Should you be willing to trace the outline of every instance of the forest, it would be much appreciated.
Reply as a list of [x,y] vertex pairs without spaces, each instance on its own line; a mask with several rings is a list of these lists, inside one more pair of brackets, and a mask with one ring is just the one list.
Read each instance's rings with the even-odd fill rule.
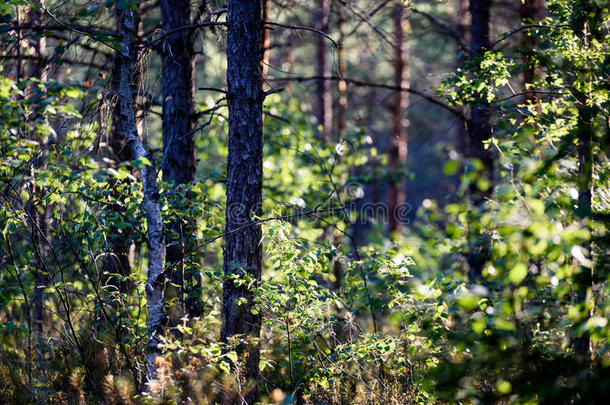
[[392,404],[607,404],[610,397],[610,59],[610,0],[0,0],[0,404],[239,404]]

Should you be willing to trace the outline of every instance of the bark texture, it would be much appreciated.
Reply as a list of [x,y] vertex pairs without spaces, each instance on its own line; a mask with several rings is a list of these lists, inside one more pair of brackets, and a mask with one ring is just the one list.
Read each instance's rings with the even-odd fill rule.
[[[470,158],[478,159],[483,165],[483,177],[489,181],[490,187],[486,190],[481,189],[476,182],[473,183],[470,191],[475,205],[479,205],[490,195],[491,185],[493,178],[493,158],[490,151],[485,149],[484,142],[491,138],[490,111],[489,106],[485,101],[481,100],[476,105],[472,106],[468,128],[468,156]],[[483,56],[490,45],[489,39],[490,27],[490,14],[491,0],[471,0],[469,5],[471,17],[471,52],[473,58],[479,58]]]
[[[260,1],[233,0],[229,2],[227,20],[227,78],[229,118],[229,138],[226,191],[227,201],[225,233],[224,269],[226,280],[223,284],[223,302],[222,306],[223,326],[221,336],[223,343],[238,334],[250,341],[237,347],[240,357],[245,355],[245,368],[243,377],[249,384],[243,396],[246,403],[252,404],[257,401],[259,394],[258,387],[260,350],[258,340],[260,334],[261,316],[251,312],[253,295],[249,286],[257,286],[260,280],[262,263],[261,226],[252,224],[261,213],[262,193],[262,157],[263,151],[262,112],[263,96],[260,66],[261,57],[260,42],[262,25]],[[254,282],[237,285],[234,281],[234,277],[242,279],[247,276]]]
[[159,346],[160,336],[163,331],[164,314],[163,291],[163,276],[165,256],[165,248],[163,236],[163,229],[155,167],[152,156],[146,150],[140,139],[137,129],[133,100],[133,83],[134,65],[139,56],[135,49],[136,12],[130,9],[125,11],[125,15],[120,32],[121,37],[120,50],[121,61],[119,87],[120,119],[126,143],[134,159],[146,158],[153,164],[144,166],[140,170],[143,192],[143,201],[142,205],[146,216],[149,260],[148,261],[148,275],[146,285],[146,291],[148,310],[148,337],[146,358],[147,364],[147,378],[152,381],[156,376],[155,358],[161,354]]
[[[574,93],[578,102],[577,106],[578,116],[576,131],[578,158],[578,204],[577,215],[585,222],[585,226],[589,226],[586,222],[592,218],[593,176],[593,146],[594,124],[596,117],[595,111],[589,100],[589,95],[575,89]],[[590,255],[591,265],[581,265],[580,270],[574,277],[573,287],[576,301],[586,313],[574,326],[575,330],[574,336],[571,342],[576,354],[584,361],[589,362],[592,358],[591,336],[589,331],[580,330],[592,316],[594,308],[593,289],[593,254],[591,240],[582,244],[582,248]],[[596,21],[595,4],[586,0],[576,0],[572,17],[572,27],[583,48],[588,48],[592,37],[597,37],[599,33],[598,21]]]
[[[196,171],[193,127],[195,115],[193,98],[194,92],[194,49],[189,30],[183,30],[167,36],[162,47],[163,63],[162,74],[163,110],[162,114],[163,128],[164,161],[162,166],[164,180],[170,180],[178,184],[190,183],[195,177]],[[169,32],[177,28],[191,24],[191,0],[161,0],[162,24],[164,32]]]
[[[34,274],[35,291],[33,300],[34,310],[33,322],[36,341],[36,346],[40,348],[44,325],[44,291],[49,272],[47,268],[45,260],[48,255],[49,239],[48,210],[43,201],[37,197],[43,194],[34,181],[29,184],[31,200],[26,203],[26,209],[31,225],[31,233],[32,243],[35,249],[35,258],[36,270]],[[28,49],[35,57],[28,65],[28,79],[38,79],[43,84],[47,79],[47,67],[44,59],[46,52],[46,38],[42,36],[28,39]],[[41,8],[33,8],[26,14],[26,22],[33,25],[41,23],[44,13]],[[25,118],[25,122],[31,122],[39,118],[40,110],[35,104]],[[40,156],[33,166],[31,174],[34,179],[37,171],[44,167],[44,156]],[[40,139],[36,132],[28,136],[42,145],[48,140]],[[29,98],[35,90],[33,85],[25,88]],[[40,4],[44,7],[44,0]]]
[[460,66],[462,62],[463,57],[462,53],[468,50],[462,48],[467,46],[470,39],[470,27],[469,0],[458,0],[456,22],[456,33],[458,37],[458,43],[459,41],[458,50],[458,60],[457,65]]
[[[347,105],[348,101],[347,96],[347,83],[343,80],[339,80],[337,83],[338,96],[337,111],[337,137],[339,141],[343,140],[346,134],[347,126]],[[345,75],[347,65],[346,58],[346,49],[344,45],[344,42],[346,38],[344,25],[345,19],[344,11],[341,7],[337,7],[337,26],[339,37],[338,62],[338,76],[342,79]]]
[[[535,79],[538,74],[538,70],[532,65],[532,56],[538,42],[535,35],[524,34],[522,43],[524,56],[523,61],[525,67],[523,73],[523,88],[526,93],[524,97],[526,102],[536,102],[538,98],[536,93],[532,91],[532,85]],[[535,24],[543,17],[545,4],[545,0],[524,0],[521,4],[520,12],[522,20],[526,24]]]
[[[261,72],[264,83],[266,77],[267,77],[269,65],[269,56],[270,38],[268,29],[263,28],[261,31]],[[269,0],[262,0],[262,17],[263,23],[269,20]]]
[[[488,188],[481,188],[478,181],[473,181],[469,188],[470,197],[475,208],[480,208],[490,195],[493,188],[493,157],[490,150],[485,148],[484,144],[491,136],[490,112],[489,105],[483,100],[479,100],[476,104],[471,106],[469,118],[467,122],[468,136],[467,155],[468,159],[476,159],[482,163],[483,169],[479,172],[480,180],[488,180]],[[470,0],[469,5],[471,20],[470,39],[471,55],[476,64],[477,58],[483,57],[490,44],[490,16],[491,0]],[[469,233],[473,242],[467,255],[469,266],[469,279],[473,281],[480,278],[484,266],[490,257],[491,241],[489,233],[481,232],[479,223],[475,220],[470,222]]]
[[[163,60],[162,75],[162,123],[164,156],[163,161],[163,179],[177,185],[192,183],[196,174],[196,166],[194,134],[195,123],[194,92],[194,50],[191,30],[182,30],[168,36],[163,43],[161,51]],[[173,325],[186,313],[191,317],[201,316],[201,302],[199,292],[201,287],[200,276],[189,273],[185,274],[185,255],[193,230],[193,221],[188,218],[184,219],[172,220],[166,230],[167,260],[172,269],[171,281],[175,287],[170,290],[178,297],[179,307],[175,305],[170,321]],[[191,0],[160,0],[163,30],[168,33],[191,23]],[[185,291],[187,296],[186,302],[184,298]]]
[[[408,107],[408,95],[402,91],[394,91],[389,147],[388,152],[390,172],[396,175],[390,178],[388,205],[389,216],[388,221],[388,232],[391,234],[400,230],[402,212],[406,201],[406,179],[404,175],[408,149],[408,138],[405,113]],[[394,86],[401,88],[408,88],[408,72],[406,62],[405,37],[406,14],[403,4],[397,4],[394,8],[393,17],[395,41],[394,54]]]
[[[594,116],[592,108],[584,104],[587,100],[581,99],[582,104],[578,106],[578,125],[577,130],[578,152],[578,216],[584,220],[590,220],[592,212],[593,178],[593,124]],[[574,287],[577,302],[585,308],[592,299],[593,279],[593,264],[589,266],[581,265],[580,272],[575,276]],[[590,335],[588,331],[577,335],[573,342],[574,349],[577,354],[587,361],[591,360],[592,351]],[[586,310],[586,317],[576,324],[582,327],[592,315],[592,310]],[[592,252],[591,241],[584,242],[582,247],[590,256]]]
[[[112,221],[109,232],[109,248],[105,255],[103,266],[103,275],[100,283],[104,290],[116,289],[123,293],[129,291],[129,282],[117,280],[117,276],[123,280],[131,274],[131,269],[129,257],[133,230],[132,226],[122,227],[115,226],[117,221]],[[121,56],[117,54],[113,59],[111,85],[113,94],[116,94],[116,101],[112,113],[112,125],[109,140],[111,158],[117,164],[132,160],[131,152],[125,143],[125,136],[123,132],[120,115],[119,86],[120,86]],[[122,182],[110,176],[108,180],[113,187],[112,192],[113,200],[118,201],[109,207],[118,218],[121,214],[124,206],[126,196],[118,191],[117,186]],[[122,27],[124,16],[124,11],[116,9],[117,31]],[[140,75],[134,74],[132,81],[135,88],[140,88]],[[136,96],[134,96],[134,104],[137,104]],[[126,178],[123,182],[130,182]]]
[[[464,61],[464,56],[467,50],[463,48],[468,44],[470,38],[469,34],[470,28],[469,1],[467,0],[458,0],[457,18],[456,31],[460,45],[457,46],[456,64],[456,68],[460,68]],[[468,142],[467,118],[470,112],[466,106],[457,106],[457,108],[462,114],[465,119],[460,119],[457,123],[456,138],[456,147],[462,158],[465,158],[468,154],[467,148]],[[463,167],[460,167],[457,178],[459,179],[463,172]]]
[[[320,78],[316,82],[316,95],[315,114],[318,126],[322,128],[318,130],[318,138],[326,140],[330,140],[332,133],[332,94],[331,81],[322,78],[331,76],[331,72],[327,53],[327,40],[321,35],[315,35],[316,59],[316,75]],[[324,32],[328,31],[331,4],[331,0],[317,0],[316,8],[314,14],[314,27],[319,30]]]

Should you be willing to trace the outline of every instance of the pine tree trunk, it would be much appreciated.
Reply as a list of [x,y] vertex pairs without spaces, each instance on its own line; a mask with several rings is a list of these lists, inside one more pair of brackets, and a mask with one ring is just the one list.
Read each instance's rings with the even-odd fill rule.
[[[332,134],[332,92],[331,81],[322,79],[322,78],[331,76],[331,72],[327,54],[327,40],[321,35],[315,35],[316,59],[316,75],[321,78],[316,81],[316,94],[315,115],[317,120],[318,130],[317,134],[320,139],[329,141]],[[331,0],[317,0],[317,4],[314,15],[314,25],[319,31],[327,32],[329,23]]]
[[[337,114],[336,129],[337,133],[335,142],[341,144],[345,141],[345,137],[347,129],[347,105],[348,101],[347,94],[347,83],[343,80],[338,80],[337,85]],[[347,66],[345,40],[346,38],[344,25],[345,21],[345,13],[341,5],[336,2],[337,23],[339,50],[338,48],[337,73],[341,79],[345,76]],[[332,261],[332,270],[334,278],[333,284],[333,288],[337,289],[341,288],[343,277],[343,263],[336,259]],[[334,228],[327,227],[327,232],[331,233],[331,244],[336,247],[342,245],[343,235]],[[336,180],[340,184],[343,180],[343,174],[339,173]],[[339,162],[343,160],[343,155],[338,155]]]
[[161,355],[161,351],[159,347],[160,337],[163,332],[164,313],[163,290],[163,276],[165,256],[165,247],[163,237],[163,223],[160,207],[160,197],[156,177],[156,169],[152,155],[147,152],[139,137],[134,110],[132,81],[134,73],[134,65],[139,56],[135,47],[136,20],[137,18],[135,10],[127,9],[120,31],[120,71],[119,94],[120,120],[126,143],[134,159],[148,158],[152,165],[144,165],[140,170],[143,192],[143,201],[142,206],[144,210],[147,224],[148,260],[148,275],[145,288],[147,297],[148,313],[148,339],[146,351],[147,377],[149,381],[156,377],[155,358]]
[[[183,30],[167,36],[162,45],[161,52],[163,61],[162,76],[162,123],[164,156],[163,161],[163,179],[176,185],[189,183],[194,180],[196,173],[195,147],[193,130],[195,126],[194,99],[194,51],[191,31]],[[200,282],[201,277],[190,273],[185,274],[185,254],[188,249],[189,241],[193,233],[193,220],[189,218],[179,218],[171,221],[166,232],[165,238],[167,245],[167,261],[172,270],[171,280],[174,287],[169,289],[173,295],[179,296],[179,307],[174,307],[169,320],[173,326],[186,312],[191,318],[201,315]],[[167,33],[191,23],[191,0],[160,0],[163,30]],[[184,300],[185,292],[188,298]]]
[[[270,43],[269,30],[263,28],[261,31],[261,70],[263,81],[264,82],[266,77],[267,77],[269,65],[269,47]],[[268,21],[269,9],[269,0],[262,0],[262,18],[263,22]]]
[[[406,120],[405,114],[408,107],[408,95],[402,91],[395,91],[392,108],[392,116],[388,154],[389,160],[389,170],[393,174],[390,179],[388,204],[388,233],[393,233],[399,231],[403,218],[400,218],[406,201],[406,179],[404,175],[408,149],[408,136],[405,122]],[[402,3],[394,6],[394,13],[393,17],[395,38],[394,57],[394,85],[401,88],[408,88],[408,73],[405,54],[405,36],[406,14]]]
[[[469,0],[458,0],[456,32],[458,37],[459,43],[457,48],[456,63],[456,68],[460,68],[462,66],[467,50],[463,48],[466,47],[469,41],[470,22],[469,7]],[[457,108],[461,111],[465,119],[461,120],[457,124],[456,147],[462,159],[468,156],[468,136],[467,119],[470,113],[469,109],[465,106],[458,106]],[[461,167],[458,173],[458,182],[463,171],[463,167]]]
[[[260,1],[242,0],[229,1],[227,20],[227,78],[229,118],[229,145],[227,163],[225,246],[224,257],[224,270],[226,279],[223,283],[223,298],[222,309],[223,323],[221,338],[224,343],[238,333],[249,341],[238,346],[240,357],[245,356],[244,380],[248,382],[247,392],[242,394],[246,403],[254,404],[259,396],[258,383],[260,350],[258,341],[261,325],[261,315],[251,313],[253,294],[249,286],[256,287],[260,281],[262,264],[261,227],[252,223],[261,215],[262,191],[262,162],[263,148],[262,113],[263,96],[260,66],[261,61],[260,40],[262,26]],[[234,278],[249,278],[253,283],[236,284]]]
[[[586,105],[583,97],[578,107],[577,135],[578,147],[578,216],[584,220],[590,220],[592,211],[593,175],[593,134],[594,130],[592,124],[594,117],[592,108]],[[580,271],[574,278],[574,288],[577,302],[585,307],[592,300],[593,276],[593,264],[580,266]],[[581,332],[573,342],[574,349],[577,354],[587,361],[591,360],[591,340],[589,332]],[[592,250],[592,243],[588,241],[582,244],[582,249],[591,256]],[[586,310],[586,316],[577,324],[582,327],[592,315],[592,310]]]
[[[347,126],[347,93],[347,85],[345,81],[339,80],[337,83],[338,96],[337,115],[337,137],[339,141],[343,140],[346,134]],[[347,63],[346,60],[345,35],[344,20],[345,18],[344,11],[341,7],[337,7],[338,19],[337,17],[338,41],[339,45],[338,54],[338,77],[343,78],[346,72]]]
[[[489,106],[485,100],[479,100],[476,104],[471,106],[469,119],[467,123],[468,135],[468,158],[480,161],[483,168],[479,173],[480,180],[487,180],[487,187],[481,187],[482,182],[472,181],[469,188],[470,197],[475,209],[480,208],[491,194],[493,187],[493,158],[490,150],[485,149],[484,142],[490,139],[491,135],[490,112]],[[490,33],[490,14],[491,0],[470,0],[469,6],[471,21],[470,39],[471,57],[475,59],[483,57],[490,45],[489,39]],[[481,231],[478,219],[469,221],[468,237],[471,245],[467,255],[469,266],[469,279],[473,281],[480,278],[484,267],[489,258],[491,246],[489,234]]]
[[[537,75],[537,69],[531,65],[532,63],[532,53],[537,45],[537,37],[533,35],[524,34],[522,44],[524,54],[523,61],[525,68],[523,72],[523,88],[525,92],[524,98],[526,102],[536,102],[538,98],[536,93],[532,91],[532,85]],[[539,22],[543,15],[545,0],[524,0],[521,4],[520,13],[524,24],[534,24]]]
[[[593,141],[595,114],[594,107],[590,105],[587,94],[574,89],[573,94],[578,102],[577,107],[578,117],[576,131],[578,159],[578,201],[577,216],[584,221],[590,221],[592,214],[593,179]],[[589,331],[579,331],[593,315],[594,307],[587,309],[588,304],[593,301],[593,254],[591,240],[582,244],[582,249],[587,252],[591,261],[590,265],[582,263],[579,271],[574,277],[573,283],[576,302],[581,305],[586,313],[574,326],[575,332],[572,342],[576,355],[582,360],[589,362],[592,358],[591,336]],[[598,35],[599,27],[589,21],[594,15],[595,6],[586,0],[577,0],[574,5],[572,20],[572,27],[580,42],[580,46],[586,49],[590,46],[590,39]]]
[[[473,182],[470,190],[475,206],[479,206],[490,194],[493,177],[493,159],[490,151],[485,149],[484,142],[490,139],[491,135],[490,114],[489,105],[482,99],[477,105],[472,106],[468,128],[469,142],[468,158],[478,159],[483,165],[483,178],[489,181],[489,187],[485,189],[480,188],[477,182]],[[490,14],[491,0],[470,0],[471,28],[471,53],[473,58],[479,58],[483,56],[490,46],[489,38],[490,30]]]

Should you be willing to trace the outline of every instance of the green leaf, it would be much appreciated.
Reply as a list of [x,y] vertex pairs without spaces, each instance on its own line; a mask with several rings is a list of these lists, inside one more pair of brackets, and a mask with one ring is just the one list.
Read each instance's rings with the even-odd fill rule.
[[452,175],[456,173],[459,167],[459,162],[456,160],[451,160],[446,163],[444,167],[443,172],[445,175]]
[[238,358],[237,354],[233,351],[229,352],[224,355],[233,363],[237,363]]
[[509,273],[509,279],[513,284],[517,285],[521,283],[525,278],[527,276],[528,268],[525,263],[519,263],[511,269]]

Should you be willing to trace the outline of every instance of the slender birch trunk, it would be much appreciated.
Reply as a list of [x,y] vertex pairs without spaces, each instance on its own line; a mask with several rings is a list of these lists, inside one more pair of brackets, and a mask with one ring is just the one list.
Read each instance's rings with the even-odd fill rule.
[[140,170],[143,192],[143,207],[146,217],[149,258],[148,263],[148,277],[146,283],[146,290],[148,309],[148,340],[146,349],[147,377],[150,382],[156,375],[155,358],[162,354],[159,347],[160,337],[163,332],[164,313],[163,290],[163,277],[165,254],[165,248],[163,234],[163,224],[159,201],[160,197],[157,184],[155,167],[152,155],[148,153],[141,141],[137,129],[132,92],[133,69],[138,56],[135,46],[136,21],[137,17],[135,10],[127,9],[120,31],[121,40],[120,51],[119,108],[120,119],[126,143],[134,159],[147,158],[152,165],[145,165]]
[[[130,283],[126,281],[118,281],[115,277],[126,278],[131,274],[130,254],[131,238],[134,229],[130,226],[119,227],[112,223],[109,232],[109,238],[110,246],[104,258],[103,271],[100,284],[105,289],[116,289],[123,294],[128,292]],[[119,90],[121,65],[122,58],[118,53],[113,59],[111,85],[112,91],[116,100],[112,113],[112,124],[109,139],[109,148],[112,160],[118,164],[132,160],[132,155],[126,144],[120,116]],[[126,196],[118,191],[117,186],[122,182],[109,176],[109,182],[113,188],[112,192],[113,200],[118,200],[116,204],[109,206],[119,217]],[[124,17],[124,11],[116,10],[117,31],[121,29]],[[140,74],[134,74],[132,80],[134,88],[139,88],[141,79]],[[124,182],[131,181],[125,178]]]
[[[34,251],[36,269],[34,273],[34,313],[33,320],[36,345],[40,353],[40,345],[43,333],[44,323],[44,291],[49,273],[45,260],[48,255],[48,212],[44,202],[40,199],[41,191],[34,181],[29,184],[31,200],[26,203],[26,209],[31,225],[31,235]],[[35,56],[28,65],[28,79],[38,79],[43,84],[47,79],[47,68],[43,59],[46,52],[46,38],[42,36],[28,39],[28,49]],[[42,8],[32,8],[26,16],[27,23],[35,25],[41,23],[44,13]],[[31,176],[35,179],[37,170],[44,169],[44,156],[40,156],[33,166]],[[35,121],[41,112],[37,106],[32,106],[31,112],[24,118],[28,122]],[[38,134],[33,133],[28,135],[42,145],[48,140],[39,138]],[[29,85],[25,91],[29,94],[33,93],[35,85]],[[44,0],[40,4],[44,6]]]

